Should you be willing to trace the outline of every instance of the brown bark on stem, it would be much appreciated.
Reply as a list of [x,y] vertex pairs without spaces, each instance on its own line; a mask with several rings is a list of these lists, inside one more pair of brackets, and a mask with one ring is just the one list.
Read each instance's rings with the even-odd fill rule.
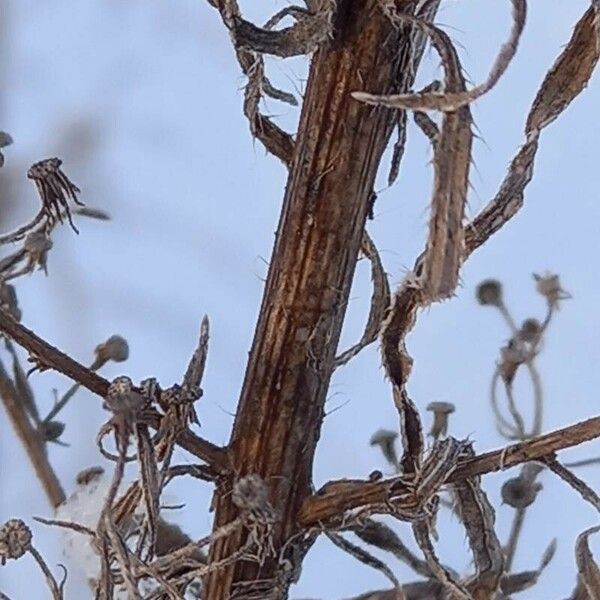
[[[310,493],[313,458],[324,414],[325,400],[376,173],[398,115],[386,109],[368,107],[351,99],[352,90],[407,90],[412,84],[413,72],[409,38],[392,29],[374,0],[345,0],[340,2],[335,24],[335,37],[329,47],[323,47],[313,56],[293,161],[291,166],[266,287],[230,443],[230,457],[235,476],[258,473],[269,486],[271,501],[281,517],[273,536],[276,551],[298,530],[297,516],[304,500]],[[238,585],[260,579],[274,579],[278,570],[277,558],[268,559],[260,568],[253,562],[239,561],[206,576],[204,599],[227,600]],[[238,515],[228,485],[218,487],[213,503],[216,509],[215,528],[231,521]],[[211,562],[224,560],[242,546],[244,532],[218,540],[211,549]]]

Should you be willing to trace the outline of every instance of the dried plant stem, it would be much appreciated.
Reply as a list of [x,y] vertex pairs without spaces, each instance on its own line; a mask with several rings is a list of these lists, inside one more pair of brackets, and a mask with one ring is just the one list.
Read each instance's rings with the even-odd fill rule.
[[63,595],[61,587],[57,582],[40,553],[31,545],[28,550],[38,564],[44,575],[51,592],[54,600],[63,600]]
[[[537,460],[563,449],[569,448],[600,437],[600,416],[524,441],[510,445],[504,448],[485,453],[460,462],[448,479],[448,483],[474,476],[494,472],[530,461]],[[362,506],[385,503],[388,496],[391,483],[401,481],[401,477],[374,482],[359,480],[343,480],[330,482],[318,493],[306,499],[299,514],[299,520],[302,525],[309,526],[341,516],[345,511]]]
[[518,542],[522,529],[527,509],[525,508],[516,508],[508,540],[505,549],[505,568],[506,572],[510,572],[512,568]]
[[0,361],[0,397],[11,422],[27,454],[37,476],[52,506],[56,507],[62,503],[66,497],[63,489],[57,476],[48,459],[44,443],[38,432],[32,424],[26,412],[25,405]]

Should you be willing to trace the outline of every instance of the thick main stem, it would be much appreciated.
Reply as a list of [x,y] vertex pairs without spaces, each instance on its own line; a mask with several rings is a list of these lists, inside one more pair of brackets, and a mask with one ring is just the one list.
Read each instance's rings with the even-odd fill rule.
[[[377,169],[398,115],[385,109],[374,109],[353,100],[350,94],[354,90],[380,91],[407,90],[412,84],[415,51],[409,48],[410,38],[392,29],[381,13],[376,0],[344,0],[340,2],[335,22],[335,37],[330,46],[321,48],[313,58],[295,147],[267,282],[230,444],[230,458],[236,477],[256,472],[268,483],[271,501],[281,518],[274,531],[274,547],[277,552],[298,529],[297,516],[303,501],[310,493],[312,464],[324,414],[324,405]],[[204,599],[226,600],[235,589],[257,580],[277,580],[278,558],[273,556],[260,566],[250,561],[239,561],[206,577]],[[227,484],[218,489],[214,500],[216,528],[231,521],[238,515]],[[244,542],[242,532],[216,542],[211,549],[211,561],[219,561],[236,552]],[[272,591],[268,598],[286,597],[285,585],[280,591]]]

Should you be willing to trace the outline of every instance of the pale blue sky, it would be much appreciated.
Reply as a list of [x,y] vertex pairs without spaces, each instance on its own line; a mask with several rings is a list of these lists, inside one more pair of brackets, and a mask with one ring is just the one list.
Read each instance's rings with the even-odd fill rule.
[[[128,373],[135,381],[154,374],[166,386],[179,379],[196,341],[201,315],[210,315],[212,337],[203,397],[198,407],[203,435],[219,444],[227,440],[254,327],[286,176],[284,168],[251,139],[241,108],[242,77],[217,13],[201,0],[81,0],[77,1],[1,0],[0,126],[15,138],[0,176],[18,180],[11,189],[15,223],[36,211],[36,195],[24,172],[32,162],[58,153],[69,176],[83,189],[82,200],[114,215],[109,224],[81,220],[78,238],[65,227],[55,235],[47,279],[41,273],[18,283],[25,324],[85,363],[96,344],[117,331],[129,340],[132,355],[127,364],[106,367],[105,377]],[[457,404],[450,431],[457,436],[472,436],[479,452],[504,444],[495,431],[486,395],[498,349],[508,336],[496,314],[475,304],[472,291],[480,279],[493,276],[505,282],[507,300],[519,319],[543,314],[544,304],[534,290],[531,272],[556,271],[573,297],[556,317],[539,364],[546,393],[546,431],[597,414],[600,375],[598,243],[600,216],[599,190],[600,84],[597,74],[584,94],[543,135],[535,173],[521,214],[467,262],[456,299],[423,311],[407,345],[416,362],[408,389],[421,410],[434,398]],[[524,118],[539,83],[589,3],[584,0],[531,0],[527,28],[517,57],[498,86],[472,109],[478,129],[468,213],[473,215],[493,196],[522,137]],[[315,470],[316,487],[333,477],[363,477],[384,464],[367,440],[380,427],[396,428],[398,420],[375,346],[334,375],[328,408],[341,407],[326,418]],[[431,176],[429,147],[412,124],[398,184],[384,190],[388,162],[383,163],[375,221],[368,223],[394,285],[424,246]],[[544,490],[527,519],[516,568],[533,569],[550,538],[558,537],[558,553],[537,587],[518,596],[531,600],[566,597],[576,581],[572,546],[578,532],[598,522],[593,510],[547,473],[543,475]],[[510,25],[510,3],[505,0],[445,0],[437,20],[460,46],[464,66],[473,83],[483,79]],[[290,596],[336,600],[388,584],[383,577],[349,558],[323,539],[308,556],[302,578]],[[51,514],[17,441],[2,414],[0,520]],[[82,391],[65,412],[67,449],[51,446],[51,458],[68,489],[77,471],[99,462],[93,438],[104,416],[99,399]],[[192,535],[202,535],[210,528],[210,486],[180,485],[173,490],[188,502],[180,521]],[[45,598],[45,587],[25,559],[0,569],[0,588],[14,598]],[[361,334],[370,296],[368,265],[360,262],[342,343],[345,347]],[[458,570],[468,567],[468,548],[459,525],[442,521],[439,553]],[[304,61],[267,60],[272,79],[292,91],[302,89],[306,71]],[[52,566],[61,560],[60,537],[54,532],[35,524],[35,541]],[[46,372],[32,379],[41,403],[50,406],[52,386],[64,391],[68,381]],[[266,108],[291,130],[297,110],[270,100]],[[247,3],[246,16],[261,20],[284,2]],[[484,478],[484,487],[497,507],[501,483],[515,472]],[[424,83],[439,71],[437,58],[430,51],[419,80]],[[507,506],[497,510],[498,531],[505,540],[512,514]],[[564,454],[572,458],[600,454],[599,443]],[[579,474],[599,489],[600,471],[592,466]],[[77,577],[72,573],[69,597],[85,597]],[[401,581],[417,579],[403,565],[391,563]],[[521,403],[529,408],[528,388],[521,386]],[[83,152],[87,135],[93,142],[89,152]],[[410,541],[408,527],[396,527]]]

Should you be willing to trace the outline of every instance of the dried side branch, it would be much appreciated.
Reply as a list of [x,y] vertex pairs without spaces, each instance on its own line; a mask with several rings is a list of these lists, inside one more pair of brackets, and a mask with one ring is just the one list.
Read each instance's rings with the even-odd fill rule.
[[[53,368],[67,376],[102,398],[106,397],[110,382],[71,358],[18,322],[8,313],[0,307],[0,331],[10,337],[49,368]],[[228,462],[226,453],[223,449],[203,439],[187,429],[177,435],[177,444],[199,458],[205,461],[218,471],[228,470]],[[158,412],[150,410],[144,414],[144,421],[155,429],[160,429],[161,416]]]
[[262,54],[269,54],[285,58],[301,55],[309,54],[330,38],[332,29],[332,18],[335,7],[335,1],[325,0],[319,10],[314,12],[307,10],[303,11],[296,8],[293,13],[288,10],[286,14],[293,14],[296,19],[294,25],[276,31],[271,29],[275,21],[281,18],[281,11],[270,20],[265,28],[258,27],[252,23],[240,17],[235,18],[235,27],[233,31],[234,42],[237,48]]
[[[448,479],[448,484],[467,478],[497,471],[542,458],[560,450],[572,447],[600,437],[600,417],[595,417],[585,421],[515,444],[493,451],[477,455],[471,459],[460,461]],[[409,485],[412,478],[397,477],[390,479],[373,482],[360,480],[343,480],[327,483],[321,491],[306,499],[299,514],[299,522],[305,526],[311,526],[340,517],[348,510],[368,505],[384,505],[388,497],[392,485]]]
[[[456,111],[462,107],[472,102],[493,88],[507,69],[515,54],[525,25],[527,5],[525,0],[512,0],[512,10],[513,24],[508,40],[502,45],[488,76],[484,82],[470,90],[457,90],[446,86],[443,92],[426,92],[414,94],[384,95],[375,95],[362,92],[354,92],[353,96],[357,99],[365,102],[395,108],[415,110],[432,110],[448,112]],[[396,6],[393,2],[383,0],[386,6]]]
[[[264,66],[262,56],[252,51],[236,47],[236,55],[242,71],[248,78],[248,83],[245,91],[244,112],[249,121],[252,134],[257,137],[269,152],[276,156],[287,166],[291,166],[294,150],[294,141],[292,137],[259,111],[259,103],[262,91],[272,91],[273,88],[264,75]],[[236,22],[242,17],[236,0],[209,0],[209,3],[217,9],[221,15],[223,22],[229,31],[235,47],[236,45]],[[274,95],[281,97],[280,93]]]
[[578,22],[568,43],[547,74],[532,105],[525,128],[525,142],[513,159],[497,194],[466,228],[465,245],[465,255],[467,256],[484,243],[519,211],[523,204],[525,188],[532,179],[534,162],[538,147],[541,130],[557,118],[587,85],[600,56],[600,50],[596,42],[596,34],[594,22],[595,14],[592,6]]
[[409,287],[407,281],[401,286],[401,291],[394,294],[390,306],[390,310],[381,330],[381,349],[383,365],[392,384],[394,401],[399,413],[402,438],[403,454],[401,461],[402,473],[415,473],[418,469],[421,461],[424,446],[422,425],[418,411],[406,389],[406,385],[412,366],[412,359],[406,350],[405,341],[406,333],[413,328],[416,318],[416,313],[420,300],[420,292],[414,287]]
[[[453,293],[458,281],[458,274],[463,252],[463,222],[471,157],[472,136],[471,127],[472,120],[468,106],[463,106],[459,109],[444,113],[434,153],[434,183],[431,204],[431,212],[428,241],[420,275],[423,286],[430,302],[449,297]],[[430,37],[433,46],[441,57],[445,72],[444,83],[447,92],[463,92],[466,86],[458,56],[450,38],[440,29],[421,19],[399,13],[395,7],[395,3],[387,0],[383,2],[385,13],[397,28],[406,23],[419,28]]]
[[553,455],[545,457],[541,460],[548,468],[579,493],[582,498],[593,506],[600,512],[600,496],[589,486],[566,467],[561,464]]

